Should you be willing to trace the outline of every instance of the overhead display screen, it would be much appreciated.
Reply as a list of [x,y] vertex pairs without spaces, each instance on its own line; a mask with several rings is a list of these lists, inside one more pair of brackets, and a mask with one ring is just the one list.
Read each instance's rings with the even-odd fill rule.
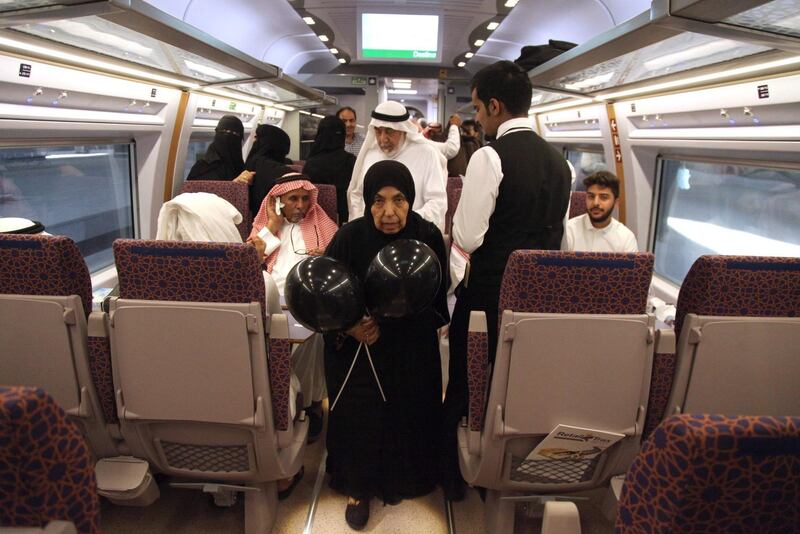
[[360,59],[371,60],[429,61],[434,62],[439,61],[439,15],[413,15],[378,13],[361,13],[361,44],[359,51]]

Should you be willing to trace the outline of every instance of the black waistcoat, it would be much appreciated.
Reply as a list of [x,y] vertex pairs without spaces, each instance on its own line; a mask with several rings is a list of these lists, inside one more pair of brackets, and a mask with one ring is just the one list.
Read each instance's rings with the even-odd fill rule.
[[471,254],[469,285],[499,287],[507,260],[511,252],[518,249],[559,249],[563,231],[563,219],[567,209],[570,192],[571,174],[564,158],[558,151],[531,130],[525,129],[512,129],[491,144],[501,159],[503,177],[501,181],[494,211],[489,220],[489,226],[481,246]]

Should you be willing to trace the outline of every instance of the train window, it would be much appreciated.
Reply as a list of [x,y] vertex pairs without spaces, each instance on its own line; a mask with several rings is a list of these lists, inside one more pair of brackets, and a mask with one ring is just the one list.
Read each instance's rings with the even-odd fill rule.
[[183,179],[185,178],[198,158],[205,154],[206,151],[213,140],[213,134],[211,135],[192,135],[189,141],[186,159],[184,165]]
[[18,216],[42,222],[49,234],[70,236],[76,242],[84,257],[91,273],[114,264],[112,244],[116,238],[134,238],[134,190],[135,186],[134,157],[135,143],[128,143],[0,147],[0,216]]
[[651,249],[655,254],[655,272],[679,285],[696,258],[704,254],[792,256],[800,256],[800,208],[800,166],[779,167],[747,162],[736,163],[719,161],[659,158],[659,170],[656,191],[658,208],[653,217],[655,231],[651,233]]
[[582,182],[587,176],[595,172],[608,170],[602,149],[592,150],[587,149],[565,148],[565,158],[571,163],[575,170],[576,174],[576,179],[573,185],[573,190],[583,191],[585,188]]

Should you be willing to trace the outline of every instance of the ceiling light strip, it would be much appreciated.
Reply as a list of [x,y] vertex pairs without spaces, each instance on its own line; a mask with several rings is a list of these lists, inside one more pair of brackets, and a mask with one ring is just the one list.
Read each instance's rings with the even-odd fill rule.
[[751,74],[771,69],[800,64],[800,56],[795,56],[760,64],[756,64],[737,68],[700,75],[683,79],[653,84],[638,88],[607,93],[602,93],[596,96],[600,99],[614,99],[646,93],[652,92],[656,92],[719,80],[724,78],[737,77],[748,74]]
[[90,58],[30,43],[20,42],[0,35],[0,45],[27,53],[31,53],[54,59],[73,63],[103,71],[111,72],[145,80],[160,82],[171,86],[184,88],[195,89],[201,87],[198,83],[153,73],[147,71]]

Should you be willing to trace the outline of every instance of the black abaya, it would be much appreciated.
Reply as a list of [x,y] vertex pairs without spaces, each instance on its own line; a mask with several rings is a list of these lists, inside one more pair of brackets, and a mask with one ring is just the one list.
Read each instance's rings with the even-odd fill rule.
[[[371,215],[354,220],[339,230],[327,249],[326,254],[345,263],[356,277],[363,281],[369,263],[385,245],[396,239],[416,239],[430,245],[443,268],[442,281],[431,305],[416,315],[400,319],[379,319],[380,339],[369,348],[387,400],[383,402],[363,349],[335,409],[330,413],[327,439],[330,486],[341,493],[361,499],[375,497],[391,503],[406,497],[415,497],[432,491],[438,480],[438,451],[441,428],[441,368],[436,329],[449,321],[446,299],[448,283],[446,255],[442,236],[436,226],[410,211],[405,228],[396,235],[385,235],[375,228]],[[328,390],[331,401],[336,398],[358,347],[358,341],[343,333],[325,335],[325,367]],[[413,204],[413,182],[408,173],[408,182],[381,184],[395,186],[406,194],[409,204]],[[365,181],[366,214],[372,204],[368,176]]]

